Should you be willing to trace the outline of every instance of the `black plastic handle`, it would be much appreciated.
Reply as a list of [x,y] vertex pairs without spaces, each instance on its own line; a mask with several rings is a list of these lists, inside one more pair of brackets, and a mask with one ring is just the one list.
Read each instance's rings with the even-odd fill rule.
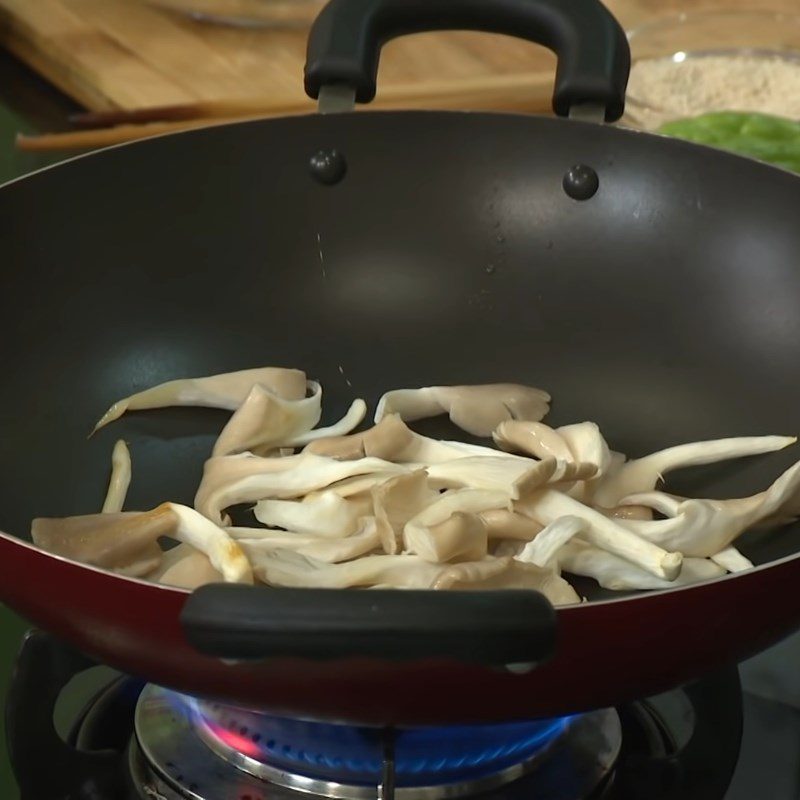
[[305,88],[308,95],[316,99],[322,86],[342,83],[355,89],[357,101],[366,103],[374,99],[380,50],[385,42],[397,36],[425,31],[467,29],[516,36],[545,46],[557,53],[558,61],[552,107],[559,116],[567,116],[572,105],[588,103],[605,106],[607,122],[616,120],[623,114],[625,92],[630,66],[630,52],[624,30],[599,0],[331,0],[314,22],[309,36],[305,72]]
[[545,597],[536,592],[513,590],[473,592],[413,591],[400,590],[290,589],[246,586],[233,584],[212,584],[197,589],[185,603],[180,619],[189,642],[201,653],[229,659],[258,659],[270,657],[299,657],[317,659],[368,657],[395,660],[410,660],[443,657],[493,666],[538,663],[552,654],[555,644],[555,611]]
[[40,631],[27,633],[17,658],[6,700],[5,718],[9,757],[23,800],[62,800],[69,798],[123,797],[124,754],[114,751],[85,751],[71,747],[63,741],[55,729],[53,714],[58,697],[71,678],[97,664],[48,634]]

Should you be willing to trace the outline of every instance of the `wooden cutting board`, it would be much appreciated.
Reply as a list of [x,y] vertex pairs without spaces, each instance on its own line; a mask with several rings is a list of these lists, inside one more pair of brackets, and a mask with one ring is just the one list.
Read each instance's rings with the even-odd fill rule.
[[[201,23],[158,9],[145,0],[0,0],[0,42],[78,102],[93,110],[132,109],[223,100],[263,100],[277,111],[306,103],[301,80],[306,31],[302,30],[246,30]],[[505,87],[504,101],[519,109],[547,107],[555,59],[549,51],[511,38],[459,32],[416,35],[391,42],[385,47],[381,65],[379,91],[400,97],[420,96],[434,108],[437,98],[447,98],[450,108],[463,98],[465,108],[485,108],[493,89]],[[609,0],[608,5],[627,28],[681,5],[672,0]],[[704,4],[731,6],[732,0],[692,0],[691,7]]]

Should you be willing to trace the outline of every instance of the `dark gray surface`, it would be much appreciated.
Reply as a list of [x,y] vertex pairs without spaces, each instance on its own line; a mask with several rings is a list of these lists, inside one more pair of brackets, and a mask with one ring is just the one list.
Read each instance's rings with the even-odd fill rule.
[[800,796],[800,710],[746,692],[744,696],[744,730],[742,750],[736,772],[726,800],[797,800]]
[[[18,132],[33,132],[65,128],[67,114],[75,108],[74,104],[5,52],[0,49],[0,183],[59,160],[63,155],[35,154],[20,153],[14,146],[14,138]],[[13,659],[26,626],[25,622],[0,605],[0,709],[5,705],[3,701]],[[17,794],[7,761],[4,726],[0,725],[0,799],[15,800]],[[5,278],[15,267],[4,257],[2,241],[0,242],[0,272]]]

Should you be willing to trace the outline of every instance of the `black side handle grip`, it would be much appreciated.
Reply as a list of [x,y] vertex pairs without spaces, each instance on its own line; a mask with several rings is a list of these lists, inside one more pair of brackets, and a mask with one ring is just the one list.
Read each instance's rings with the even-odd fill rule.
[[271,657],[300,657],[314,659],[370,657],[392,660],[411,660],[442,657],[493,666],[539,662],[552,654],[555,644],[555,611],[545,597],[536,592],[515,590],[468,592],[330,589],[288,589],[211,583],[194,591],[185,604],[180,619],[188,640],[199,652],[226,659],[261,659]]
[[630,65],[630,52],[624,30],[599,0],[331,0],[314,22],[309,36],[305,72],[305,88],[308,95],[317,99],[321,86],[343,83],[355,89],[357,101],[365,103],[374,99],[380,50],[385,42],[397,36],[425,31],[466,29],[510,35],[546,46],[557,54],[558,61],[552,107],[559,116],[567,116],[572,105],[597,102],[606,108],[606,121],[615,121],[623,114],[625,93]]

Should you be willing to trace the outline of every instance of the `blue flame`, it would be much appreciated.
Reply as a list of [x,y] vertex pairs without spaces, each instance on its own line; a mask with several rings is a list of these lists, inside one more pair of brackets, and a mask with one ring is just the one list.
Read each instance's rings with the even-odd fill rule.
[[[380,729],[275,717],[259,713],[214,705],[212,716],[208,716],[210,709],[192,698],[174,694],[175,705],[194,717],[200,716],[221,741],[270,766],[311,777],[352,784],[375,785],[381,778],[385,733]],[[573,717],[566,717],[497,724],[395,729],[395,773],[397,786],[426,786],[474,780],[500,771],[536,756],[561,737]],[[247,742],[247,748],[237,747],[236,742]]]

